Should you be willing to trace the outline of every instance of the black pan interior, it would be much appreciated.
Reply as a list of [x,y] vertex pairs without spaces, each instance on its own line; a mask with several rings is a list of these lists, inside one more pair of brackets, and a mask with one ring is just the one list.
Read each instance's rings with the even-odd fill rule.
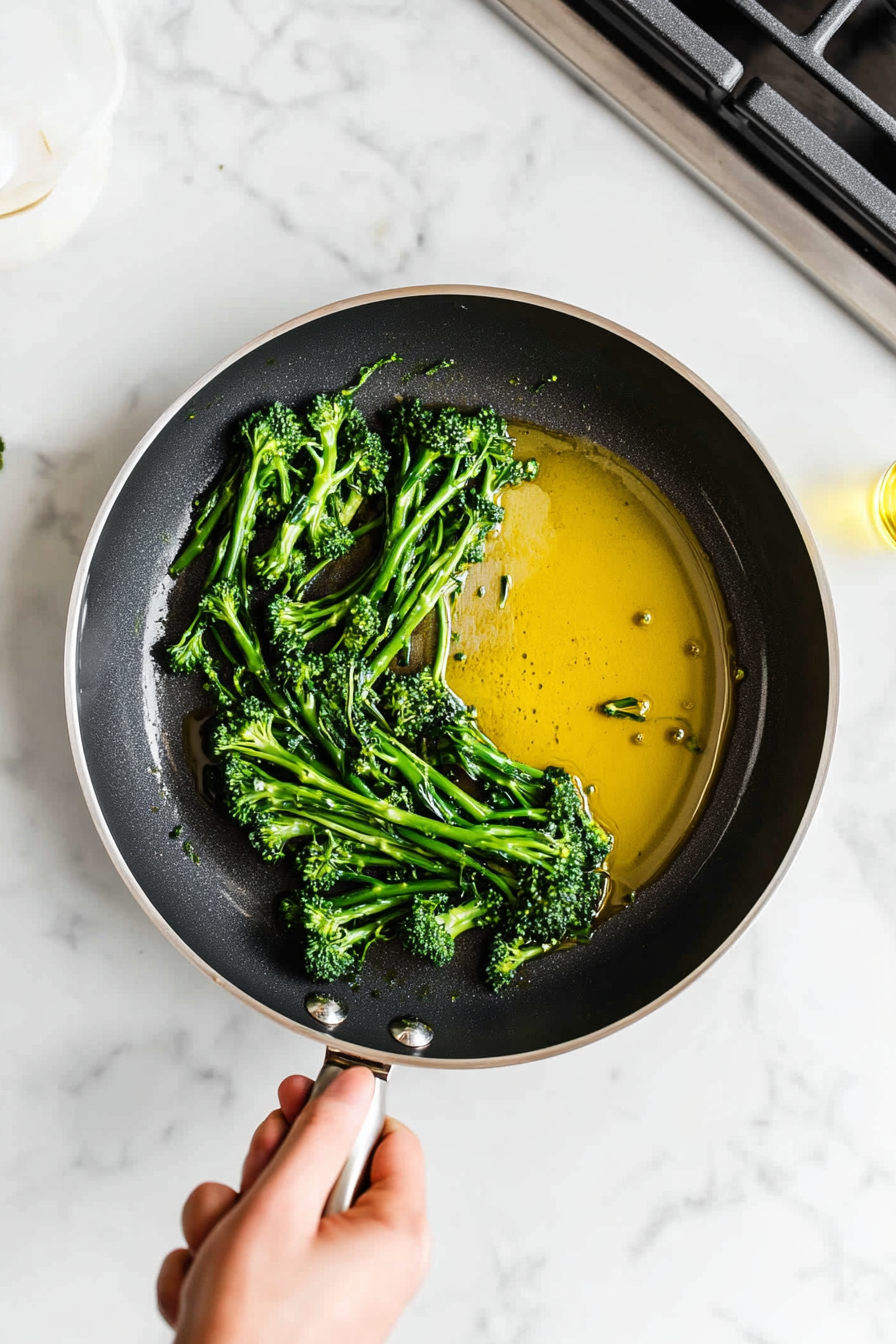
[[[599,928],[590,947],[537,962],[519,988],[497,997],[480,984],[481,945],[470,935],[449,968],[427,968],[390,943],[374,949],[359,988],[341,987],[350,1015],[331,1036],[374,1051],[397,1050],[386,1028],[391,1019],[408,1013],[426,1018],[436,1031],[427,1059],[486,1060],[551,1048],[610,1026],[666,993],[716,951],[749,914],[771,883],[800,826],[824,753],[831,682],[830,642],[818,579],[796,521],[766,467],[737,426],[682,374],[631,341],[586,319],[537,304],[488,295],[427,294],[392,297],[334,312],[274,336],[211,378],[158,432],[122,487],[95,547],[80,618],[77,709],[85,757],[102,815],[134,878],[165,922],[218,974],[268,1008],[313,1029],[302,1003],[309,990],[296,949],[272,916],[274,896],[291,884],[288,868],[263,866],[235,826],[198,796],[181,744],[182,717],[203,700],[194,682],[165,675],[157,657],[160,640],[179,633],[180,602],[166,573],[188,527],[192,501],[220,467],[236,420],[275,399],[299,405],[318,389],[346,386],[360,365],[395,349],[404,357],[363,389],[358,401],[371,415],[399,394],[467,405],[491,403],[502,413],[602,443],[648,474],[686,515],[716,567],[736,629],[740,662],[745,668],[728,755],[702,822],[668,869],[634,906]],[[457,362],[437,378],[406,375],[446,358]],[[198,851],[198,865],[183,851],[184,839]]]

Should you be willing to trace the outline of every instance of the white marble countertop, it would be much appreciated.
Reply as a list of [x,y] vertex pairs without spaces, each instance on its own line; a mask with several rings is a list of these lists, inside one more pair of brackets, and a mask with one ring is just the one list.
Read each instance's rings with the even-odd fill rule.
[[[233,1179],[243,1144],[285,1072],[317,1070],[321,1050],[254,1014],[199,975],[151,928],[114,873],[89,820],[68,754],[61,689],[62,630],[74,566],[93,514],[120,464],[155,417],[198,374],[257,332],[332,299],[386,286],[444,281],[503,285],[554,296],[610,316],[668,348],[715,386],[754,428],[797,493],[834,473],[877,469],[896,454],[895,359],[704,192],[474,0],[416,4],[409,0],[121,0],[130,75],[107,190],[81,232],[59,253],[0,280],[0,429],[8,446],[0,486],[0,846],[3,1151],[2,1290],[5,1338],[78,1344],[153,1344],[169,1337],[152,1307],[156,1263],[177,1238],[180,1201],[199,1178]],[[896,554],[843,554],[822,542],[842,640],[842,717],[826,794],[798,859],[760,920],[716,968],[659,1013],[589,1049],[523,1068],[485,1072],[401,1071],[391,1105],[421,1133],[428,1153],[435,1254],[431,1277],[393,1338],[397,1344],[585,1344],[598,1338],[635,1344],[863,1344],[896,1339],[896,789],[896,727],[885,698],[896,686]]]

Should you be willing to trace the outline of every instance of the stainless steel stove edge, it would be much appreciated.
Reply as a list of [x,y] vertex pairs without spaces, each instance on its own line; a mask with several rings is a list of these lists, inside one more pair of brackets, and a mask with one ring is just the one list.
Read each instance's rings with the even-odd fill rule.
[[876,336],[896,351],[896,287],[777,185],[762,174],[695,114],[560,0],[484,0],[582,84],[672,158],[865,325]]

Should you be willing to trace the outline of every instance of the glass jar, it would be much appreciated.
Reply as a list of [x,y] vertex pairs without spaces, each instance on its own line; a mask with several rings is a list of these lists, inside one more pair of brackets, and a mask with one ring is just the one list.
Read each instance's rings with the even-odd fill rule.
[[111,141],[111,120],[121,98],[124,81],[124,61],[110,0],[2,0],[0,7],[0,269],[22,265],[65,241],[86,217],[97,200],[106,177]]

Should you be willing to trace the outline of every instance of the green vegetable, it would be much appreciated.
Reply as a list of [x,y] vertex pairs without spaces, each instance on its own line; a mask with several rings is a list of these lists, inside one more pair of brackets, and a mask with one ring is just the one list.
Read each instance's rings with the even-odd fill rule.
[[646,721],[646,707],[644,702],[635,697],[623,697],[615,700],[609,701],[600,706],[603,713],[610,717],[625,719],[641,722]]
[[[489,407],[470,413],[403,400],[383,416],[382,434],[370,430],[354,403],[354,392],[388,359],[362,370],[355,387],[316,396],[301,414],[279,405],[254,413],[240,426],[237,454],[202,500],[173,574],[205,558],[204,582],[191,622],[169,653],[172,671],[199,673],[217,708],[210,744],[223,769],[225,803],[263,859],[293,864],[298,890],[280,904],[282,919],[302,939],[307,972],[317,981],[355,975],[373,943],[397,936],[411,952],[442,966],[452,958],[456,939],[472,929],[491,929],[497,939],[488,963],[487,982],[499,989],[534,955],[584,942],[605,899],[612,837],[593,820],[573,779],[560,768],[540,770],[511,759],[479,729],[475,712],[447,685],[452,603],[503,517],[501,493],[535,478],[537,463],[517,461],[506,423]],[[429,617],[436,647],[430,665],[407,672],[415,631]]]
[[493,941],[486,968],[486,978],[489,985],[495,992],[499,992],[508,986],[521,967],[530,961],[551,952],[567,950],[588,942],[592,931],[590,926],[585,929],[574,931],[566,938],[539,943],[527,943],[521,937],[509,941],[499,934]]

